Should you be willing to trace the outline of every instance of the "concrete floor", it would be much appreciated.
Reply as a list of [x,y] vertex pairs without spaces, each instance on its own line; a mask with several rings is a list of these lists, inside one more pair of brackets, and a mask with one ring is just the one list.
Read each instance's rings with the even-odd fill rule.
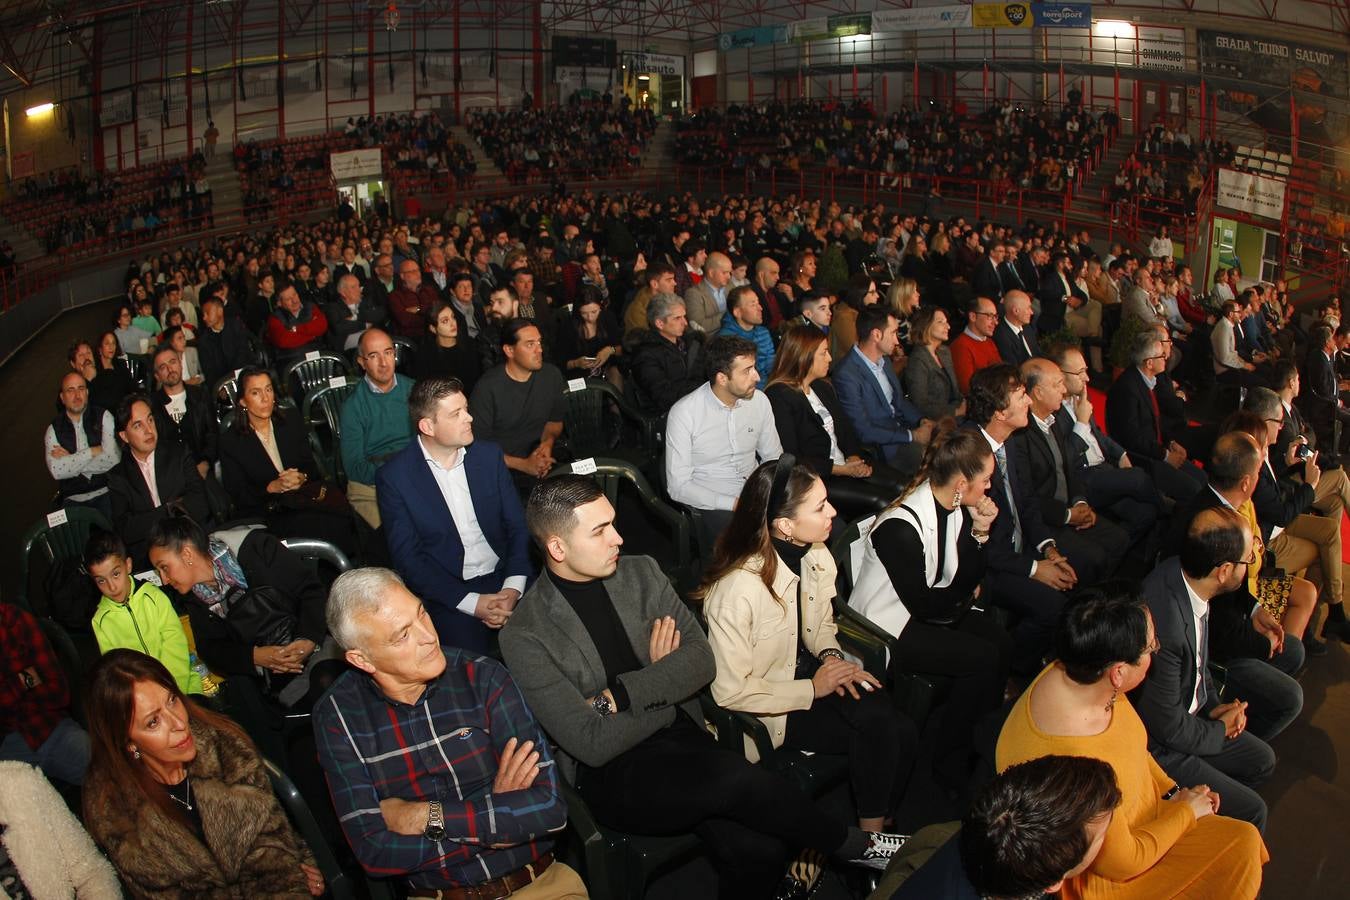
[[[1340,768],[1340,752],[1350,753],[1350,648],[1337,644],[1326,658],[1312,660],[1301,680],[1305,691],[1305,711],[1298,721],[1274,742],[1281,761],[1273,779],[1260,791],[1272,807],[1267,839],[1272,859],[1266,870],[1264,900],[1319,900],[1350,896],[1350,853],[1346,852],[1350,818],[1350,767]],[[0,441],[0,472],[4,472],[9,501],[0,506],[0,586],[6,599],[15,596],[20,542],[23,533],[47,511],[55,487],[41,460],[42,433],[54,414],[60,377],[67,371],[66,349],[75,339],[92,339],[105,328],[112,311],[111,303],[99,303],[63,314],[0,370],[0,408],[5,414],[6,438]],[[916,784],[905,805],[933,808],[923,795],[935,794]],[[648,540],[629,540],[629,548],[638,552],[648,549]]]

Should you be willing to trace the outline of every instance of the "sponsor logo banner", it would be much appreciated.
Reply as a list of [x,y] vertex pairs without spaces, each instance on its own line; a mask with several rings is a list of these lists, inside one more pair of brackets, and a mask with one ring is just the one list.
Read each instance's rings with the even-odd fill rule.
[[1283,214],[1285,195],[1285,184],[1282,180],[1229,169],[1220,168],[1215,201],[1217,205],[1278,221]]
[[1046,28],[1090,28],[1092,17],[1092,7],[1087,3],[1032,3],[1032,15],[1035,26]]
[[351,179],[382,176],[382,162],[381,147],[330,153],[330,168],[335,181],[341,181]]
[[911,9],[896,9],[878,10],[872,13],[872,28],[878,32],[959,28],[970,27],[972,22],[972,7],[968,4]]
[[670,76],[684,76],[684,57],[673,55],[643,52],[629,52],[622,55],[629,69],[640,74],[656,74]]
[[1138,53],[1139,63],[1141,67],[1174,71],[1185,71],[1185,31],[1181,28],[1142,25],[1137,27]]
[[994,28],[1010,27],[1031,28],[1033,24],[1033,17],[1030,3],[972,3],[972,21],[975,27]]
[[788,27],[784,25],[777,26],[765,26],[746,28],[720,34],[718,38],[718,48],[723,51],[735,50],[786,42],[787,38]]

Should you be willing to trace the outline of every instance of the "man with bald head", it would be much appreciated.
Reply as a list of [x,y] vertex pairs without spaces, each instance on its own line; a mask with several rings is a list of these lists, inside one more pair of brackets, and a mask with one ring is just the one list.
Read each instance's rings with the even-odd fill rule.
[[689,288],[684,295],[687,315],[691,327],[710,335],[717,333],[723,324],[723,318],[728,310],[727,300],[732,268],[730,258],[721,252],[709,253],[703,268],[703,278],[699,283]]
[[119,462],[120,454],[116,439],[114,420],[110,412],[90,405],[87,382],[81,374],[71,371],[62,378],[58,399],[62,408],[53,419],[44,436],[44,460],[51,475],[57,481],[61,506],[83,506],[97,509],[111,520],[111,502],[108,494],[107,473]]
[[389,309],[392,319],[392,325],[396,333],[405,337],[420,339],[425,335],[432,307],[440,295],[432,284],[424,282],[419,264],[413,259],[405,259],[399,264],[398,273],[399,285],[389,297]]
[[775,290],[780,279],[781,269],[780,264],[772,258],[767,256],[759,258],[755,265],[753,275],[750,283],[760,301],[764,314],[766,327],[772,332],[777,332],[787,316],[787,311],[780,306],[779,297]]
[[411,438],[412,430],[409,418],[409,399],[412,383],[410,379],[399,377],[395,369],[396,353],[390,334],[379,328],[369,328],[360,337],[356,359],[364,375],[343,405],[341,416],[341,450],[343,466],[348,479],[347,494],[353,509],[374,529],[380,528],[381,521],[376,492],[376,473],[386,460],[405,447]]
[[1060,549],[1070,560],[1083,586],[1100,582],[1110,575],[1123,558],[1131,543],[1129,535],[1119,526],[1099,514],[1087,500],[1085,487],[1075,469],[1070,465],[1062,404],[1066,395],[1064,375],[1058,366],[1046,359],[1034,358],[1022,364],[1020,371],[1031,405],[1028,426],[1015,434],[1008,443],[1014,466],[1020,468],[1030,515],[1039,515]]
[[1019,366],[1027,360],[1040,355],[1035,328],[1031,325],[1033,310],[1031,298],[1025,291],[1011,290],[1004,295],[1002,303],[1004,312],[1003,319],[994,330],[993,339],[1001,357],[1005,363]]

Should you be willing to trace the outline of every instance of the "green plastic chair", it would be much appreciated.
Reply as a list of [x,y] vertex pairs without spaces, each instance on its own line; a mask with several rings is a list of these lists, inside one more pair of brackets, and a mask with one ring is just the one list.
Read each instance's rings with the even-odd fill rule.
[[291,779],[272,761],[264,758],[263,762],[274,792],[279,802],[313,854],[318,867],[324,878],[327,895],[337,900],[354,900],[358,897],[353,878],[340,865],[324,837],[321,829],[310,808]]
[[347,376],[344,383],[328,383],[305,395],[302,407],[302,417],[316,461],[324,477],[339,485],[345,485],[346,479],[340,452],[342,407],[356,388],[356,379]]
[[[634,460],[645,465],[660,460],[663,443],[663,419],[640,411],[612,383],[600,378],[584,379],[584,389],[568,389],[566,394],[567,406],[564,419],[564,430],[570,451],[575,458],[615,456],[612,438],[618,436],[625,423],[636,430],[639,446]],[[610,405],[618,410],[620,422],[613,422]]]
[[414,377],[414,369],[417,352],[417,345],[409,338],[402,336],[394,336],[391,338],[395,352],[395,367],[397,372],[410,378]]
[[643,900],[646,886],[654,876],[695,855],[702,844],[693,834],[661,837],[633,835],[606,828],[598,823],[582,798],[565,780],[559,779],[561,793],[567,804],[569,838],[565,860],[582,875],[592,900]]
[[[41,552],[49,565],[61,560],[82,558],[85,545],[94,527],[113,532],[113,525],[98,511],[87,507],[72,506],[53,513],[34,524],[23,537],[20,554],[17,605],[33,611],[28,592],[33,553]],[[51,524],[53,518],[64,514],[65,523]]]
[[332,352],[321,351],[312,353],[285,366],[281,373],[281,385],[291,398],[300,404],[313,392],[328,385],[333,377],[344,376],[353,379],[356,374],[344,356]]

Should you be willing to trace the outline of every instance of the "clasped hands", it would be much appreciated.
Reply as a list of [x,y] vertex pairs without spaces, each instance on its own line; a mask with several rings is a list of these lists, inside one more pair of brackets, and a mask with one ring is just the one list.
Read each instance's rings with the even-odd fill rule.
[[285,646],[274,645],[255,647],[252,654],[254,664],[278,674],[299,674],[303,669],[306,661],[316,648],[315,642],[300,637]]
[[1227,739],[1234,739],[1244,732],[1247,724],[1246,709],[1249,703],[1235,699],[1229,703],[1221,704],[1212,709],[1209,714],[1210,718],[1223,723],[1225,727],[1225,735]]
[[481,593],[478,598],[474,615],[481,620],[490,628],[499,629],[505,625],[521,595],[518,591],[512,588],[507,588],[493,593]]
[[277,477],[267,485],[267,491],[271,493],[284,493],[293,491],[298,489],[306,483],[308,476],[297,468],[288,468],[279,473]]
[[1077,575],[1066,557],[1062,555],[1054,545],[1049,545],[1045,551],[1044,558],[1037,563],[1033,578],[1057,590],[1070,590],[1077,582]]

